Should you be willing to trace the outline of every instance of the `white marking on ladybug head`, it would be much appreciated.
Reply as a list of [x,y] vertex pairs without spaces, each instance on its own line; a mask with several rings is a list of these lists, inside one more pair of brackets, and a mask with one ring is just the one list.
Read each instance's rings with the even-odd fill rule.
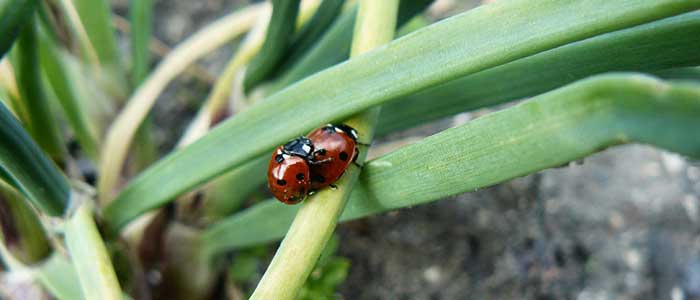
[[310,146],[305,144],[305,145],[302,146],[303,151],[308,153],[311,152],[311,148]]

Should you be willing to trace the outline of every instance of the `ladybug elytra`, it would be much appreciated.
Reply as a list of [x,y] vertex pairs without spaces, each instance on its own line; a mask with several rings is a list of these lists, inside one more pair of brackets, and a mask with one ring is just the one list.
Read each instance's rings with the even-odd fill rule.
[[268,169],[268,185],[270,190],[277,199],[286,204],[295,204],[301,202],[312,192],[331,185],[342,176],[350,164],[354,163],[358,154],[357,143],[357,132],[351,126],[330,124],[312,131],[307,137],[303,136],[296,138],[277,148],[273,153]]

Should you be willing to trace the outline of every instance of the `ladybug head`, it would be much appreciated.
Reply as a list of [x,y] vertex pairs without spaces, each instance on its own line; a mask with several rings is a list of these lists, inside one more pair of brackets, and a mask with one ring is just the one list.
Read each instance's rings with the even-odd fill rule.
[[303,136],[297,138],[290,141],[283,146],[283,151],[285,154],[298,156],[303,158],[307,158],[311,157],[314,149],[313,145],[311,140]]

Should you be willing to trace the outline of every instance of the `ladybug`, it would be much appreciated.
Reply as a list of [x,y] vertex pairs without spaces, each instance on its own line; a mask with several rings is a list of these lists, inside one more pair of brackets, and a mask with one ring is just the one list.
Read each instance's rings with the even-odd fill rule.
[[273,195],[284,204],[296,204],[304,200],[307,196],[315,191],[328,186],[334,187],[333,183],[341,177],[350,164],[354,163],[359,152],[357,148],[357,131],[350,126],[329,124],[311,132],[308,136],[300,136],[279,147],[273,152],[268,169],[268,186]]
[[295,204],[304,200],[308,194],[310,187],[310,170],[308,161],[313,155],[313,143],[307,138],[303,137],[299,137],[277,148],[273,153],[268,169],[268,185],[270,190],[277,199],[286,204]]
[[359,152],[357,147],[358,141],[357,131],[353,128],[343,124],[339,125],[329,124],[310,132],[307,137],[312,141],[313,145],[317,150],[313,153],[316,162],[323,162],[310,164],[311,186],[311,190],[318,190],[332,184],[342,176],[347,168],[355,161]]

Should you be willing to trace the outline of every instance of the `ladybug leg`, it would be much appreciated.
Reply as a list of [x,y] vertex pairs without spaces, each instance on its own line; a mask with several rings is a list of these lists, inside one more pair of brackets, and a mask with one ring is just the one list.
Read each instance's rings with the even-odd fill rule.
[[328,163],[328,162],[332,161],[332,158],[331,157],[320,160],[316,160],[316,157],[320,155],[321,156],[327,155],[326,154],[326,150],[322,148],[321,148],[314,150],[311,156],[311,159],[309,159],[309,163],[316,165],[324,163]]
[[360,164],[356,161],[359,155],[359,149],[356,148],[355,154],[352,160],[352,163],[359,168],[362,168],[363,165]]
[[317,160],[313,159],[309,160],[309,163],[313,165],[317,165],[325,163],[327,163],[333,160],[334,159],[330,157],[322,160]]

